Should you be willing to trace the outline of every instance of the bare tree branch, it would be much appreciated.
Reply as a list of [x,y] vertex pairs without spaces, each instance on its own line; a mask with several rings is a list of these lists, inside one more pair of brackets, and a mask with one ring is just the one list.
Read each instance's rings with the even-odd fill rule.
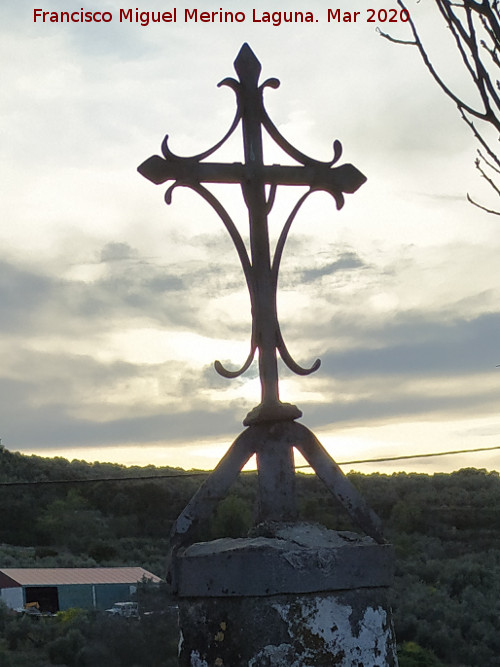
[[481,160],[477,158],[475,162],[475,165],[481,175],[481,177],[485,179],[492,188],[497,194],[499,197],[500,195],[500,189],[494,182],[491,177],[488,176],[484,170],[481,163]]
[[480,209],[490,214],[492,214],[500,216],[500,211],[493,209],[488,208],[483,205],[480,204],[471,198],[469,194],[467,193],[466,197],[467,197],[468,202]]
[[472,131],[476,139],[483,147],[486,151],[490,158],[500,167],[500,160],[497,156],[493,151],[489,144],[483,137],[477,129],[473,122],[461,111],[462,118]]
[[490,161],[486,159],[479,149],[477,151],[479,156],[482,161],[486,163],[489,168],[500,174],[500,170],[497,166],[493,165]]
[[[397,0],[399,6],[407,13],[409,26],[413,36],[412,40],[397,39],[392,36],[377,29],[382,37],[393,43],[416,46],[425,66],[434,80],[449,99],[455,103],[461,116],[484,151],[478,150],[475,166],[496,197],[500,197],[500,187],[494,180],[500,181],[500,160],[492,143],[474,121],[478,122],[481,127],[491,126],[500,134],[500,17],[499,0],[434,0],[434,4],[451,35],[466,73],[470,78],[478,94],[477,102],[473,105],[455,92],[439,73],[434,64],[427,46],[423,43],[412,12],[407,7],[404,0]],[[475,206],[487,212],[500,215],[499,211],[478,203],[467,194],[468,201]]]
[[[432,64],[430,59],[420,39],[417,29],[409,11],[402,0],[398,0],[398,5],[408,13],[410,26],[412,31],[415,43],[419,51],[423,61],[432,76],[446,95],[456,103],[459,109],[462,109],[478,119],[484,120],[491,122],[487,109],[483,111],[475,109],[465,102],[452,91],[446,84],[439,75]],[[449,4],[449,0],[435,0],[439,8],[442,3]],[[500,132],[500,121],[496,120],[497,128]],[[450,21],[447,22],[451,30],[452,28]]]
[[410,41],[397,39],[393,37],[389,34],[388,33],[384,33],[379,27],[376,27],[376,31],[383,37],[389,41],[397,44],[410,45],[415,46],[418,44],[414,41]]

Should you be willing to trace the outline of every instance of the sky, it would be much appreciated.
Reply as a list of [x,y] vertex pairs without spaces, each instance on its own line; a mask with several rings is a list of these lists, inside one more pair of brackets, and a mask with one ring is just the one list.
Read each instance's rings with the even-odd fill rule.
[[[280,365],[281,399],[299,405],[306,423],[338,462],[498,445],[500,384],[499,219],[468,204],[466,192],[487,203],[489,194],[474,168],[475,143],[452,102],[441,93],[423,66],[416,49],[391,43],[379,36],[377,26],[400,38],[409,37],[408,23],[368,23],[369,9],[396,9],[394,1],[345,0],[331,7],[360,15],[350,22],[328,22],[325,3],[310,0],[314,23],[266,23],[261,20],[264,11],[306,11],[303,4],[233,0],[221,9],[246,14],[241,23],[184,22],[184,8],[219,11],[218,3],[168,4],[152,0],[131,6],[112,0],[84,4],[83,11],[111,12],[111,22],[67,23],[34,20],[34,11],[80,11],[80,4],[51,0],[39,5],[22,0],[3,4],[0,13],[1,86],[0,309],[0,436],[5,447],[21,453],[132,464],[211,469],[243,428],[242,419],[261,400],[256,362],[241,379],[219,378],[212,364],[216,358],[235,368],[247,357],[250,334],[249,300],[235,250],[222,224],[196,193],[178,187],[168,208],[163,198],[166,187],[153,185],[137,172],[137,166],[159,150],[165,134],[174,153],[188,156],[206,151],[226,133],[235,112],[234,92],[216,84],[234,73],[233,61],[246,41],[263,65],[261,80],[277,76],[282,86],[265,90],[265,107],[282,134],[300,150],[319,160],[330,160],[335,138],[343,143],[342,163],[353,163],[369,180],[337,211],[329,194],[311,195],[293,225],[282,262],[278,299],[279,320],[290,353],[305,366],[319,357],[323,364],[313,376],[297,377]],[[433,57],[456,89],[473,99],[444,27],[429,4],[413,4]],[[469,466],[500,470],[499,451],[420,460],[346,466],[363,472],[448,471]],[[281,187],[269,222],[273,245],[290,210],[304,189]],[[238,186],[213,186],[248,241],[248,222]],[[173,11],[179,12],[175,23],[119,22],[120,10]],[[233,162],[242,159],[240,130],[211,160]],[[264,145],[267,163],[291,162],[269,139]]]

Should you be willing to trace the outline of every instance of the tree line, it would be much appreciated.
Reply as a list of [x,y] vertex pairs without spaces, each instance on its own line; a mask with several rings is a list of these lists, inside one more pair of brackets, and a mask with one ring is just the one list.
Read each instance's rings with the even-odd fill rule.
[[[421,665],[500,666],[500,479],[498,473],[468,468],[449,474],[348,474],[349,478],[383,520],[387,537],[394,546],[397,558],[396,580],[391,594],[401,667]],[[0,449],[0,567],[50,567],[139,565],[163,577],[169,530],[173,522],[205,477],[174,468],[136,467],[27,456]],[[243,473],[210,520],[200,528],[197,540],[245,536],[254,521],[257,491],[256,474]],[[331,529],[354,530],[347,515],[314,475],[298,474],[297,485],[301,520],[319,522]],[[71,660],[52,662],[48,652],[46,665],[86,665],[85,656],[89,645],[99,644],[101,624],[86,612],[76,616],[67,626],[50,625],[53,660],[62,658],[56,646],[66,647],[68,632],[57,634],[57,628],[71,628],[80,643]],[[29,650],[30,639],[13,642],[12,637],[29,629],[30,619],[14,619],[0,620],[0,667],[23,667],[22,654]],[[151,662],[143,661],[140,666],[174,664],[175,648],[173,640],[164,651],[163,663],[151,644]],[[169,625],[160,631],[168,638],[173,624],[162,617],[155,621]],[[17,486],[10,483],[28,481],[41,483]],[[138,624],[132,632],[142,633]]]

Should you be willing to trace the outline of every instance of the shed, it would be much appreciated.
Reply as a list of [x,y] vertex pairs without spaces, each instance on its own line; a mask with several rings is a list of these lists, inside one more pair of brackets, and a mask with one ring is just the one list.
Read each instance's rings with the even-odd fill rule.
[[111,567],[109,568],[0,568],[0,600],[13,609],[22,608],[29,603],[38,602],[40,610],[54,613],[75,607],[102,610],[111,607],[114,602],[131,600],[140,581],[148,581],[158,585],[162,579],[140,567]]

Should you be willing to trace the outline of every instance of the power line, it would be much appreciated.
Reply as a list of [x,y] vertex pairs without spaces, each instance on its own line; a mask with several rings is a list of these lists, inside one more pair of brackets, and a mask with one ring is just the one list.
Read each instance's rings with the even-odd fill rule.
[[161,475],[135,476],[113,477],[90,478],[80,479],[37,480],[33,481],[20,481],[0,482],[0,487],[5,486],[14,486],[49,485],[58,484],[62,485],[67,484],[71,485],[76,484],[81,484],[107,482],[142,481],[165,479],[186,478],[200,476],[208,476],[212,471],[197,471],[184,473]]
[[[194,471],[192,472],[187,472],[159,475],[116,477],[77,479],[43,480],[33,481],[20,481],[0,482],[0,487],[15,486],[26,486],[59,485],[70,484],[68,485],[108,482],[145,481],[168,479],[189,478],[210,475],[212,471]],[[369,459],[361,459],[336,462],[340,466],[369,463],[377,463],[454,455],[499,450],[500,446],[476,448],[419,454],[406,455],[391,457],[384,457]],[[310,465],[295,466],[296,469],[304,469],[311,468]],[[255,470],[243,471],[249,473],[253,473],[258,472]]]
[[[494,446],[492,447],[486,447],[471,449],[456,450],[441,452],[419,454],[405,455],[393,457],[385,457],[372,459],[354,460],[350,461],[338,462],[337,465],[347,465],[369,463],[373,463],[397,461],[403,460],[435,457],[487,451],[498,450],[500,446]],[[296,466],[296,468],[310,468],[310,465],[303,465],[301,466]]]

